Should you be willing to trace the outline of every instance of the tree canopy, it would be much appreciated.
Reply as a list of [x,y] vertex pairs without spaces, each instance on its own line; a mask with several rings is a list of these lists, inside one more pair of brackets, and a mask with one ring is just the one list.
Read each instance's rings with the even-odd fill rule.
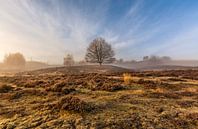
[[5,56],[4,60],[4,64],[8,66],[17,67],[24,67],[26,63],[26,61],[24,57],[21,53],[12,53],[10,54]]
[[103,63],[109,63],[113,62],[114,58],[113,58],[115,54],[114,53],[113,49],[112,49],[111,45],[106,42],[105,39],[101,38],[97,38],[92,41],[87,49],[87,52],[85,58],[86,61],[92,63],[99,63],[101,65]]

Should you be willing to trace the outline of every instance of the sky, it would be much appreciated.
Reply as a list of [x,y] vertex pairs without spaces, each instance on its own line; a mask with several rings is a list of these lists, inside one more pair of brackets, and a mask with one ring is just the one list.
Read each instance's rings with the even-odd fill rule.
[[27,60],[35,60],[49,63],[50,64],[59,64],[63,62],[63,57],[68,53],[73,55],[75,60],[83,60],[86,52],[86,49],[92,40],[97,37],[103,37],[109,43],[110,43],[115,51],[116,58],[122,58],[126,60],[141,60],[143,56],[149,55],[170,56],[175,59],[193,59],[198,60],[198,0],[0,0],[0,61],[3,61],[5,54],[19,52],[23,54]]

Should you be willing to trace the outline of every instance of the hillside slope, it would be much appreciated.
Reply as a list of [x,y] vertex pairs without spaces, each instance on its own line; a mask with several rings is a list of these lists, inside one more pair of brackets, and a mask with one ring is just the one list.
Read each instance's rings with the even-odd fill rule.
[[36,74],[53,73],[57,73],[70,74],[87,73],[111,73],[126,72],[130,72],[133,70],[128,69],[115,66],[107,65],[101,65],[103,66],[95,65],[81,65],[83,66],[78,66],[62,67],[56,67],[43,69],[29,72],[29,73]]

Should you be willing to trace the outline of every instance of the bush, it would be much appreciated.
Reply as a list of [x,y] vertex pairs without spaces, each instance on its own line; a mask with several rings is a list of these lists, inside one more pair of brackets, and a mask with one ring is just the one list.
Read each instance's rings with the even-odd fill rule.
[[72,92],[77,91],[73,88],[63,88],[62,91],[63,94],[68,94]]
[[21,85],[27,88],[33,88],[42,86],[44,83],[44,81],[39,80],[37,81],[28,81]]
[[69,96],[67,96],[63,98],[58,102],[58,107],[59,109],[71,111],[79,113],[83,113],[88,112],[94,109],[93,108],[90,104],[89,104],[86,102],[82,100],[77,97]]
[[59,83],[58,83],[53,86],[46,89],[46,91],[59,92],[64,94],[68,94],[72,92],[76,91],[75,88],[65,87],[63,87],[67,84],[63,82]]
[[12,86],[8,85],[4,85],[0,86],[0,93],[6,93],[12,90],[14,88]]
[[99,90],[110,91],[111,92],[125,89],[124,86],[120,85],[122,84],[116,83],[118,84],[114,83],[116,84],[110,83],[101,83],[97,85],[95,85],[97,86],[91,89],[94,90]]
[[61,83],[58,83],[53,86],[46,89],[47,91],[60,92],[62,91],[62,89],[66,84],[63,82],[59,82]]

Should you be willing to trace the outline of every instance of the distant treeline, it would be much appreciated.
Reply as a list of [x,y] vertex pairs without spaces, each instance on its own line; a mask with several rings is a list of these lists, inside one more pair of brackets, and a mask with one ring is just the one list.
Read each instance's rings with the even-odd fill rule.
[[1,72],[2,70],[6,71],[19,70],[31,70],[35,69],[44,68],[48,66],[46,63],[35,61],[26,61],[26,60],[23,54],[19,53],[11,53],[7,55],[6,54],[3,61],[4,62],[0,64],[0,68]]
[[157,64],[155,63],[161,63],[170,62],[172,60],[171,57],[167,56],[161,56],[163,57],[157,56],[144,56],[142,60],[141,61],[131,60],[132,61],[126,60],[126,61],[123,59],[122,58],[115,61],[115,63],[133,63],[142,62],[146,62],[149,63],[147,62],[153,63]]

